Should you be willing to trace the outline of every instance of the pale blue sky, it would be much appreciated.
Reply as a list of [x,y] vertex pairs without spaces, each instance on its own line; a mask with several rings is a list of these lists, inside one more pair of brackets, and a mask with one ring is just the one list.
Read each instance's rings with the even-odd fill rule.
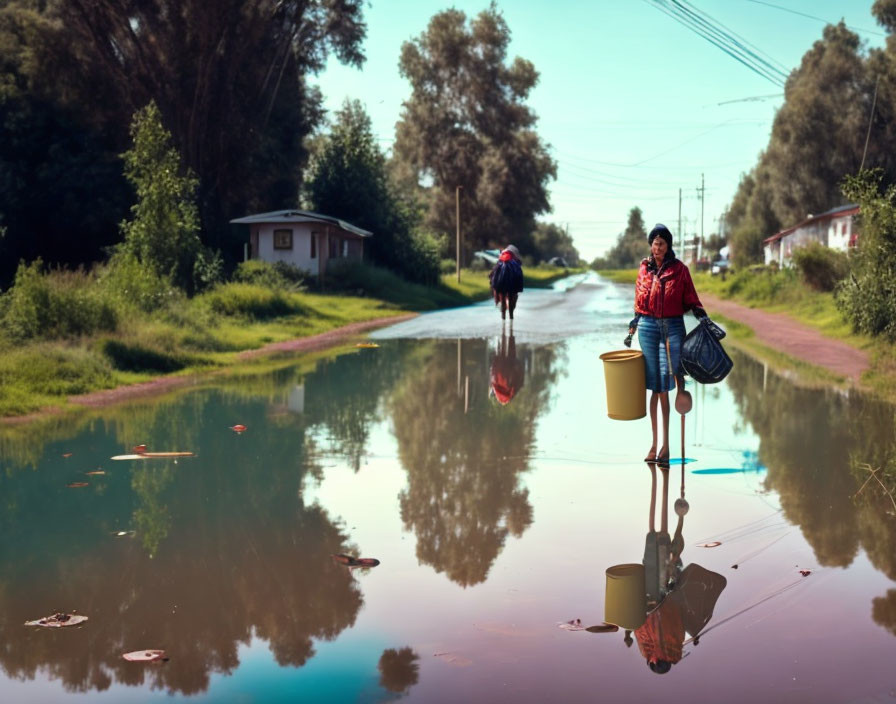
[[[589,260],[610,248],[624,227],[630,208],[641,206],[648,227],[661,220],[678,234],[678,188],[683,188],[682,228],[687,234],[700,233],[700,205],[696,190],[704,173],[706,189],[704,228],[706,236],[717,230],[719,216],[730,202],[742,173],[749,171],[767,143],[773,117],[784,97],[719,104],[744,98],[782,94],[781,88],[750,70],[645,0],[505,0],[497,4],[512,32],[509,60],[518,55],[533,62],[541,78],[527,101],[540,118],[536,128],[558,163],[558,178],[550,184],[552,211],[541,219],[567,225],[582,256]],[[364,9],[369,32],[364,46],[368,61],[360,72],[332,61],[318,79],[329,109],[337,109],[345,98],[357,98],[366,106],[383,148],[388,151],[409,85],[397,72],[401,43],[421,34],[433,14],[453,6],[473,16],[488,6],[487,0],[375,0]],[[870,14],[872,0],[691,0],[691,4],[751,43],[789,72],[820,36],[825,23],[796,12],[836,22],[842,18],[871,46],[883,45],[883,31]]]

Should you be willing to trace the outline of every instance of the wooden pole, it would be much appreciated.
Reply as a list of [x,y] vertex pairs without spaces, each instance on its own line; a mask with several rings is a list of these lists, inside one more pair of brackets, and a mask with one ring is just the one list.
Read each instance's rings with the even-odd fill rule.
[[456,270],[457,282],[460,283],[461,279],[461,234],[460,211],[460,196],[461,186],[457,186],[456,189]]

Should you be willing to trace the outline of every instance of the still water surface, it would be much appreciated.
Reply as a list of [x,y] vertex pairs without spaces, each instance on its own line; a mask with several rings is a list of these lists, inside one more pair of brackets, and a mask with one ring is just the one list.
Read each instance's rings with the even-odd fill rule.
[[[599,353],[618,347],[628,316],[630,289],[588,280],[574,287],[523,295],[512,341],[488,305],[424,316],[376,335],[380,348],[355,350],[311,365],[290,363],[170,397],[4,431],[0,451],[0,702],[169,700],[229,702],[260,701],[655,701],[896,702],[896,518],[890,499],[870,483],[860,463],[881,466],[894,452],[894,409],[854,394],[803,389],[740,354],[730,377],[718,387],[697,387],[685,430],[688,464],[653,471],[642,460],[650,442],[648,421],[620,422],[607,419]],[[665,674],[652,673],[645,656],[647,632],[594,633],[560,628],[571,619],[591,627],[605,620],[606,568],[623,563],[647,563],[647,600],[664,600],[664,635],[681,658]],[[174,460],[111,461],[140,442],[155,450],[191,450],[198,456]],[[71,609],[90,617],[81,628],[25,628],[24,621]],[[124,662],[122,653],[145,648],[165,648],[170,661],[152,665]],[[332,559],[334,553],[379,559],[377,568],[353,570]],[[659,589],[660,572],[677,579],[677,589]],[[690,509],[679,518],[672,504],[684,494]]]

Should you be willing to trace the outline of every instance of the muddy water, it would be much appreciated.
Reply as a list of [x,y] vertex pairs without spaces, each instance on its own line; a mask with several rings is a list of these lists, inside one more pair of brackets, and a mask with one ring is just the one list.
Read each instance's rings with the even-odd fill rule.
[[[641,460],[649,446],[649,422],[607,419],[599,353],[619,346],[627,304],[623,288],[593,286],[524,295],[511,342],[489,306],[434,315],[378,334],[379,348],[355,350],[309,367],[290,363],[164,399],[110,409],[76,419],[4,430],[0,454],[0,701],[143,701],[190,697],[191,701],[558,701],[739,701],[814,702],[893,701],[896,694],[896,518],[891,501],[861,465],[882,466],[894,453],[894,409],[855,395],[803,389],[742,355],[724,384],[697,388],[685,428],[687,464],[653,470]],[[562,628],[569,620],[593,627],[605,621],[606,568],[626,562],[645,565],[644,623],[638,630],[600,633]],[[90,617],[83,627],[53,629],[25,628],[24,621],[72,609]],[[111,461],[141,442],[151,450],[190,450],[195,458]],[[125,662],[123,652],[162,647],[170,659],[156,665]],[[378,559],[374,568],[349,568],[332,554]],[[676,419],[672,453],[680,452]]]

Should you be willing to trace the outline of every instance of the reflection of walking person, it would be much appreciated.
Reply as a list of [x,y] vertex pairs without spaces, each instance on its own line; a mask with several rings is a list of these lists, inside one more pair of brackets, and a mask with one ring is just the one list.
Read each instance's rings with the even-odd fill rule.
[[647,536],[644,560],[648,607],[652,608],[643,624],[634,632],[640,651],[651,670],[660,674],[668,672],[672,665],[682,659],[686,633],[696,638],[711,619],[716,602],[727,584],[725,577],[693,563],[682,570],[683,530],[684,515],[689,511],[684,497],[684,486],[682,482],[682,498],[676,501],[675,506],[678,522],[674,537],[670,538],[668,531],[668,465],[660,465],[663,481],[660,532],[655,531],[655,516],[657,483],[655,465],[651,464],[652,484],[649,521],[650,531]]
[[522,361],[516,358],[515,340],[513,334],[508,335],[503,332],[496,356],[492,360],[490,371],[490,395],[494,395],[501,405],[505,405],[510,402],[523,385],[524,381],[524,369]]
[[489,274],[490,285],[496,305],[500,305],[502,319],[504,319],[509,308],[509,319],[513,320],[518,296],[523,290],[523,276],[522,265],[519,250],[513,245],[508,245],[500,254],[498,261]]
[[[684,381],[679,368],[681,347],[685,334],[683,314],[691,310],[699,319],[706,316],[696,291],[687,266],[676,257],[672,247],[672,234],[663,224],[657,224],[649,233],[650,255],[641,262],[635,289],[635,317],[629,324],[629,336],[639,329],[639,341],[644,355],[646,370],[646,387],[651,391],[650,414],[652,429],[652,444],[646,457],[647,461],[669,459],[669,405],[668,392],[674,388],[677,376],[680,388],[684,389]],[[658,448],[657,405],[662,410],[663,444]]]

